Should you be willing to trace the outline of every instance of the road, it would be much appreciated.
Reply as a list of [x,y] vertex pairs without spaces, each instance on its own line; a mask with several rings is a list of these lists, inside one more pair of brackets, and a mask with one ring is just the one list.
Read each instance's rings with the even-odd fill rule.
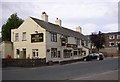
[[[5,80],[78,80],[83,79],[81,80],[85,79],[89,80],[90,78],[86,78],[86,77],[93,76],[95,76],[91,78],[94,78],[96,76],[100,74],[108,73],[109,75],[111,74],[107,72],[116,71],[115,74],[118,73],[118,60],[120,58],[107,58],[104,60],[100,61],[96,61],[82,62],[82,61],[74,63],[61,65],[45,66],[41,67],[27,68],[20,68],[14,67],[4,68],[2,71],[2,79]],[[114,77],[116,77],[115,79],[118,79],[117,75]],[[109,80],[110,76],[108,79]],[[96,73],[97,75],[95,75]],[[112,79],[114,80],[114,78]]]

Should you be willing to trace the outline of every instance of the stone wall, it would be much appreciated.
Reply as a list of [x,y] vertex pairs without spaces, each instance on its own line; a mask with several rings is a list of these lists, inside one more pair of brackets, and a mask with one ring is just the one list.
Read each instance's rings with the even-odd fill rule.
[[120,51],[118,51],[118,47],[108,47],[110,48],[106,48],[100,49],[100,52],[102,52],[107,56],[118,56],[119,55],[120,57]]

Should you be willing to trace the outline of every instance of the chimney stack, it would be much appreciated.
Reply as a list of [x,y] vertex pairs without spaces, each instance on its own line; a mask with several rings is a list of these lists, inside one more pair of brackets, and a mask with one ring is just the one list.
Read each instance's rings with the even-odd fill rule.
[[80,33],[82,33],[82,29],[79,25],[77,28],[76,26],[76,31]]
[[56,17],[55,24],[61,26],[61,20],[57,18]]
[[42,13],[41,17],[43,21],[48,22],[48,14],[47,16],[46,12],[42,12]]

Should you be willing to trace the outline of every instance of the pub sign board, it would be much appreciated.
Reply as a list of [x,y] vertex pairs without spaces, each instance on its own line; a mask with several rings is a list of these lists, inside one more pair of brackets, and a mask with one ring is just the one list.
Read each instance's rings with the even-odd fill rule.
[[39,33],[37,34],[31,34],[31,40],[32,44],[34,42],[43,42],[43,33]]

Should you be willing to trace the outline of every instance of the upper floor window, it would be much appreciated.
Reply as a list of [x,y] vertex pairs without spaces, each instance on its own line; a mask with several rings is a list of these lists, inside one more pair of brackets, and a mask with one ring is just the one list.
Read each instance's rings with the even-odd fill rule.
[[15,41],[19,41],[19,34],[17,33],[15,33]]
[[57,33],[51,33],[51,41],[53,42],[57,42]]
[[115,35],[109,35],[109,39],[115,39]]
[[90,41],[84,41],[86,42],[86,46],[88,46],[88,42]]
[[80,39],[76,38],[76,44],[80,46]]
[[26,32],[23,32],[22,35],[22,40],[25,41],[26,39]]
[[109,42],[109,46],[115,46],[115,43],[113,42]]
[[120,35],[117,35],[117,39],[120,39]]

